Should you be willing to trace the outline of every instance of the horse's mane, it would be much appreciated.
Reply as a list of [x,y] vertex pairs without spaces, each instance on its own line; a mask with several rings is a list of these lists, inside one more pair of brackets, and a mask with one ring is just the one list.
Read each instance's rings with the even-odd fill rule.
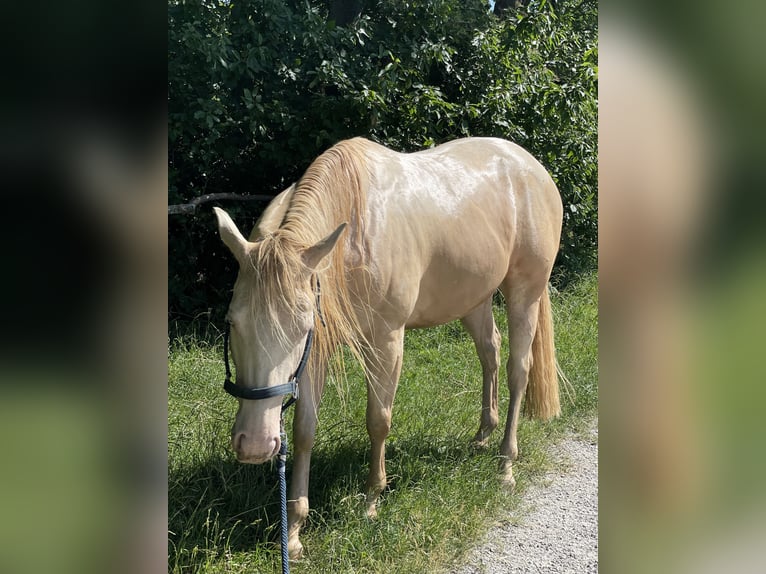
[[369,180],[365,150],[370,143],[361,137],[341,142],[320,155],[309,167],[296,185],[280,227],[260,239],[261,247],[253,251],[254,276],[257,283],[252,292],[254,297],[264,298],[251,308],[266,309],[275,330],[273,336],[284,337],[284,328],[277,316],[278,309],[299,309],[307,302],[295,296],[304,289],[299,283],[304,265],[301,255],[305,249],[313,246],[329,235],[343,222],[349,223],[332,252],[319,266],[315,273],[321,284],[321,308],[324,324],[315,316],[315,338],[309,368],[313,369],[329,360],[340,345],[348,345],[353,355],[361,361],[363,354],[363,339],[355,309],[352,304],[347,265],[354,260],[354,266],[363,269],[365,265],[363,244],[364,218]]

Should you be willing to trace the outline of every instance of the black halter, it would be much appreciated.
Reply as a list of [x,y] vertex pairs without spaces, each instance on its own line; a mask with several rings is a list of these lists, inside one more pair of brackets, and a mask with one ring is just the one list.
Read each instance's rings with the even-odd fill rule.
[[262,388],[249,388],[238,385],[232,382],[228,356],[228,346],[229,328],[228,325],[224,335],[224,359],[226,371],[226,378],[224,382],[224,390],[229,394],[235,397],[248,400],[260,400],[290,394],[293,396],[282,406],[283,410],[292,404],[299,397],[299,391],[298,382],[306,366],[313,340],[313,329],[309,330],[301,359],[295,373],[290,377],[289,382],[274,386]]
[[[230,330],[228,323],[224,335],[224,359],[226,374],[224,389],[227,393],[237,398],[249,400],[259,400],[286,395],[293,395],[282,406],[283,412],[298,399],[299,393],[298,383],[305,369],[313,342],[314,332],[313,328],[309,330],[304,348],[298,367],[287,383],[263,388],[249,388],[238,385],[232,382],[232,375],[229,362],[228,342]],[[321,324],[324,325],[324,321],[319,304],[320,298],[320,286],[318,276],[316,282],[316,308]]]

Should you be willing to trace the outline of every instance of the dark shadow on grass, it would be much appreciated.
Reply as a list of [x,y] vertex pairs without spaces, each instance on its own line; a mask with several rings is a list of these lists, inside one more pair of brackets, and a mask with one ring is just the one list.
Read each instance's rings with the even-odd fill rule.
[[[281,532],[279,528],[280,510],[278,478],[275,464],[244,465],[233,459],[210,460],[198,466],[188,467],[170,473],[168,484],[168,527],[170,532],[169,545],[171,563],[175,562],[172,553],[192,555],[194,549],[216,546],[219,553],[224,551],[224,541],[228,540],[228,548],[234,552],[251,550],[256,544],[277,544]],[[330,452],[316,452],[312,457],[311,478],[309,495],[312,509],[324,516],[333,516],[334,493],[352,478],[360,477],[366,464],[368,446],[362,443],[354,444],[337,444]],[[292,461],[288,460],[288,484],[291,479]],[[209,526],[217,520],[220,533],[216,539],[215,527]],[[186,563],[183,568],[192,570],[195,565]],[[364,478],[358,480],[360,490]]]
[[[275,464],[243,465],[232,458],[211,460],[199,465],[171,472],[169,476],[169,506],[168,527],[170,531],[169,548],[171,563],[183,562],[182,571],[194,571],[207,558],[203,555],[194,558],[194,549],[206,548],[220,554],[224,552],[227,540],[230,551],[250,551],[258,545],[274,545],[280,540],[279,518],[280,514],[278,480]],[[368,470],[369,441],[351,440],[339,441],[313,452],[309,496],[312,511],[322,517],[322,524],[339,519],[344,511],[339,499],[345,493],[362,494]],[[446,466],[457,466],[481,453],[454,439],[409,436],[392,440],[386,457],[390,482],[387,490],[402,488],[415,488]],[[292,458],[288,462],[288,485],[291,478]],[[184,554],[180,560],[173,554]],[[309,522],[307,529],[315,527]]]
[[394,442],[387,450],[387,467],[389,478],[387,490],[392,490],[400,488],[418,487],[432,479],[434,473],[439,472],[443,469],[456,469],[463,464],[468,461],[489,456],[493,458],[497,453],[495,448],[477,449],[468,440],[463,441],[444,436],[434,437],[409,435]]

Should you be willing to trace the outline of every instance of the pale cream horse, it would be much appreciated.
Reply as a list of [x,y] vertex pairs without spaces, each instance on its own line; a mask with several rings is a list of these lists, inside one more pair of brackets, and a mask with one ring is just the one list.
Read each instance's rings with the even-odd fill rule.
[[[511,397],[501,449],[501,481],[513,486],[512,461],[518,457],[517,429],[523,395],[528,413],[544,420],[559,414],[559,396],[548,282],[559,244],[563,205],[555,184],[542,165],[518,145],[499,139],[466,138],[416,153],[400,154],[359,137],[337,144],[313,162],[299,182],[274,199],[247,240],[224,211],[215,207],[221,237],[240,264],[228,315],[237,385],[258,389],[286,383],[298,364],[310,329],[314,328],[315,342],[300,388],[293,425],[294,466],[289,496],[289,556],[294,560],[303,554],[298,534],[307,516],[309,468],[317,421],[317,410],[322,395],[330,356],[343,343],[363,362],[367,380],[366,426],[371,440],[371,463],[366,488],[367,515],[375,516],[378,497],[386,485],[385,441],[390,429],[394,397],[401,370],[405,328],[436,326],[459,318],[475,342],[483,371],[482,412],[475,442],[483,446],[498,423],[498,371],[501,337],[492,315],[492,295],[498,287],[505,296],[509,322],[510,357],[507,366]],[[241,400],[232,432],[232,445],[240,462],[263,463],[280,450],[280,396],[262,400]],[[317,279],[321,287],[321,300],[317,296]]]

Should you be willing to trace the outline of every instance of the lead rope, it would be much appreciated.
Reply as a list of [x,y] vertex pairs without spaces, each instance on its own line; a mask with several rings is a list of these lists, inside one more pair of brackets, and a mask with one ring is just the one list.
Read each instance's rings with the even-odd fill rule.
[[[279,450],[277,467],[279,479],[281,522],[281,548],[282,574],[289,574],[288,535],[287,500],[286,466],[288,447],[287,434],[284,427],[284,411],[297,400],[297,392],[282,405],[280,416],[280,431],[281,445]],[[308,333],[306,346],[297,370],[293,378],[296,382],[296,392],[297,390],[297,383],[306,365],[313,340],[313,329]],[[325,321],[321,311],[320,302],[321,287],[318,276],[316,279],[316,310],[322,326],[326,327]],[[228,372],[228,356],[225,364]]]
[[282,574],[289,574],[288,537],[287,507],[286,463],[288,446],[287,439],[287,435],[284,429],[283,417],[280,415],[280,428],[281,444],[278,456],[278,468],[280,495],[281,517],[281,548]]

